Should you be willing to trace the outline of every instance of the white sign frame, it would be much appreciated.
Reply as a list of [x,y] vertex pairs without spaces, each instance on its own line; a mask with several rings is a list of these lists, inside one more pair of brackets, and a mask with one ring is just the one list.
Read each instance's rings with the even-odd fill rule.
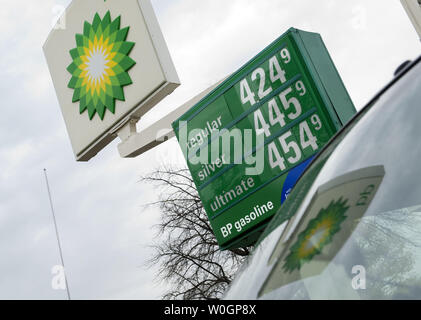
[[401,0],[401,2],[414,27],[416,30],[421,41],[421,3],[417,0]]
[[[119,130],[129,123],[135,123],[147,112],[179,86],[180,82],[158,22],[154,13],[150,0],[109,0],[105,2],[101,0],[73,0],[63,14],[63,18],[59,20],[60,25],[53,29],[43,47],[49,68],[70,139],[75,157],[77,161],[87,161],[93,157],[116,137]],[[96,113],[90,121],[86,110],[80,115],[78,102],[72,102],[73,89],[67,87],[72,75],[65,69],[72,61],[69,51],[76,47],[75,35],[83,33],[83,21],[91,23],[94,17],[94,12],[98,12],[102,19],[106,11],[110,11],[113,19],[121,15],[121,28],[131,26],[126,41],[136,42],[130,55],[137,63],[128,71],[133,83],[123,88],[126,97],[125,101],[116,100],[115,115],[107,110],[102,121]],[[64,28],[61,21],[66,21]]]

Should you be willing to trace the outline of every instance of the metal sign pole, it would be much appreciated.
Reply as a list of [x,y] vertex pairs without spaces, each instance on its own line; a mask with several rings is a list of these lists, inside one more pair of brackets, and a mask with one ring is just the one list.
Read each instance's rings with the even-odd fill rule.
[[55,215],[51,194],[49,186],[48,178],[46,169],[44,169],[44,174],[46,182],[47,189],[50,205],[51,210],[55,229],[56,237],[58,245],[61,262],[62,265],[64,270],[65,283],[66,287],[67,296],[68,300],[72,300],[71,299],[69,288],[65,271],[65,267],[64,262],[61,245],[60,243],[57,225]]

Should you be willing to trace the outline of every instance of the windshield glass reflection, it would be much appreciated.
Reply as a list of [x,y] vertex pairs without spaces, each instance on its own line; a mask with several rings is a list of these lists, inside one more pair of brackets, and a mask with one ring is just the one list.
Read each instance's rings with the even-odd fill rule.
[[350,236],[369,206],[379,187],[385,173],[383,165],[358,170],[339,177],[319,187],[305,213],[298,223],[291,221],[281,236],[271,258],[277,262],[261,290],[260,295],[265,294],[294,281],[317,275],[322,273]]
[[[267,264],[277,262],[258,294],[264,298],[273,295],[284,298],[353,299],[421,298],[421,274],[420,221],[421,169],[419,162],[421,155],[421,146],[418,142],[421,135],[421,128],[415,120],[421,118],[421,89],[420,65],[418,65],[402,80],[375,102],[376,104],[339,143],[335,149],[325,155],[320,173],[314,181],[309,194],[313,196],[305,198],[299,211],[295,213],[277,244]],[[378,183],[383,184],[373,190],[369,205],[352,219],[349,211],[350,201],[358,187],[354,186],[340,195],[331,197],[331,206],[343,211],[346,218],[337,217],[336,228],[333,219],[323,222],[323,210],[328,211],[330,203],[326,203],[316,211],[317,205],[322,194],[320,189],[344,177],[352,178],[349,172],[356,174],[368,168],[378,167],[380,162],[386,173]],[[364,272],[364,290],[353,289],[354,270],[359,268]],[[332,251],[329,246],[328,239],[333,243],[338,242],[339,249]],[[346,221],[355,225],[354,231],[344,228]],[[328,226],[337,233],[327,230]]]

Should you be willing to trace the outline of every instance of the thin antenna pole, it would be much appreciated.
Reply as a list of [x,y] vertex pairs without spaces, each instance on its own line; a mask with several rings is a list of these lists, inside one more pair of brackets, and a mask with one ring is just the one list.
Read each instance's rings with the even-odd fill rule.
[[64,274],[66,287],[67,296],[68,300],[71,300],[69,288],[66,275],[64,262],[61,245],[60,243],[58,230],[55,215],[49,184],[47,175],[47,171],[44,167],[44,173],[49,199],[52,215],[55,228],[55,231],[59,250],[61,262],[62,265],[64,270]]

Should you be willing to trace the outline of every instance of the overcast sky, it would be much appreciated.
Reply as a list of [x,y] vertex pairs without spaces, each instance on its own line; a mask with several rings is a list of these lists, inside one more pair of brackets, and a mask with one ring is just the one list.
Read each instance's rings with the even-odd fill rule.
[[[158,221],[159,213],[156,209],[142,210],[142,205],[157,198],[156,192],[149,186],[138,182],[139,176],[154,169],[161,163],[183,163],[182,154],[174,139],[135,159],[121,159],[117,153],[117,139],[87,164],[75,161],[49,73],[42,51],[42,46],[51,28],[57,10],[69,4],[70,0],[0,0],[0,31],[1,108],[0,125],[0,299],[66,299],[65,291],[51,289],[52,267],[60,261],[42,168],[47,168],[62,245],[71,296],[75,299],[158,299],[166,286],[153,281],[155,269],[143,267],[150,255],[154,232],[152,228]],[[396,67],[406,59],[412,59],[421,53],[419,40],[398,0],[340,1],[326,0],[151,0],[182,84],[173,94],[162,102],[137,125],[143,128],[215,82],[234,71],[292,26],[301,29],[320,33],[358,110],[385,84],[390,80]]]

